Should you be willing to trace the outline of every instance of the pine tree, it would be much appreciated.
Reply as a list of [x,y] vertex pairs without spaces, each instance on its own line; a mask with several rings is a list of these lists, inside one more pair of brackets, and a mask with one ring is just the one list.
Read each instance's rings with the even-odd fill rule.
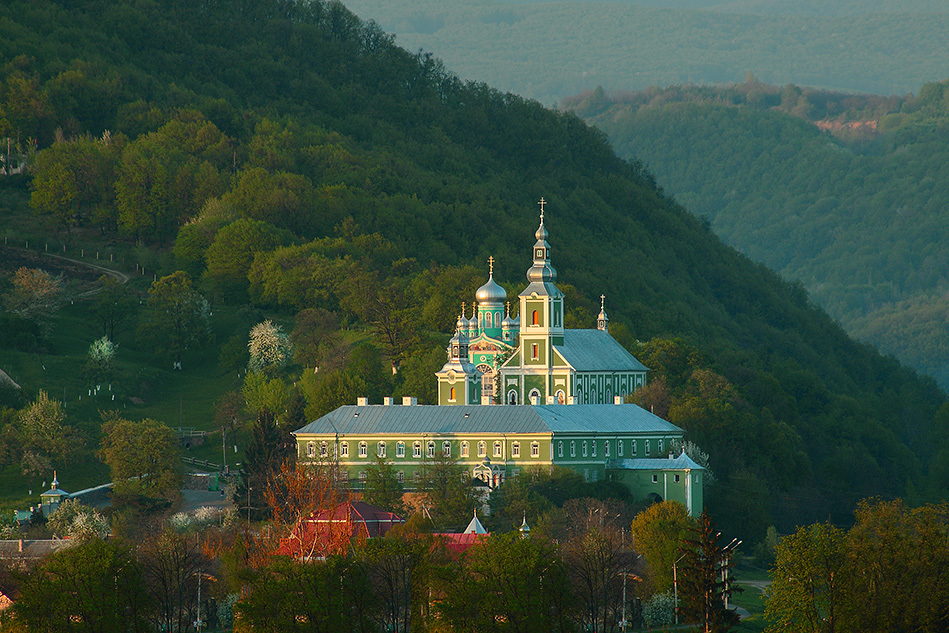
[[721,633],[727,631],[739,621],[736,611],[726,609],[726,604],[732,594],[742,590],[734,586],[730,571],[733,565],[731,558],[733,545],[723,547],[719,545],[720,535],[707,513],[703,511],[683,552],[682,574],[679,581],[681,602],[680,613],[686,620],[700,624],[704,633]]
[[286,433],[280,430],[276,424],[274,414],[266,409],[260,412],[252,430],[252,437],[245,451],[245,458],[241,473],[241,481],[235,490],[234,503],[244,513],[249,513],[250,518],[263,519],[267,513],[264,494],[268,481],[279,473],[284,462],[293,459],[293,444],[286,440]]

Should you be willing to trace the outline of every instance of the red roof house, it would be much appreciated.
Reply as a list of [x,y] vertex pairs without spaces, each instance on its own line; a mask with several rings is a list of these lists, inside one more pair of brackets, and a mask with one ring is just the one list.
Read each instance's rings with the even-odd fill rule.
[[393,526],[404,523],[403,519],[394,513],[385,511],[362,501],[353,501],[339,504],[333,508],[314,512],[297,524],[287,538],[281,539],[280,545],[275,554],[291,556],[298,559],[324,558],[329,555],[343,553],[348,549],[353,542],[361,542],[366,539],[384,536]]

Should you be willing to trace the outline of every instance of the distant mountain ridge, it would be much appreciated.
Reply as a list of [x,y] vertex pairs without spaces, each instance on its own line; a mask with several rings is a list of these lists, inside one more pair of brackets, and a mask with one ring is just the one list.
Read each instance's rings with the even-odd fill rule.
[[619,154],[645,161],[680,203],[709,220],[716,233],[748,255],[805,284],[812,296],[853,334],[949,386],[949,269],[949,166],[949,82],[924,84],[918,98],[885,98],[766,86],[755,83],[716,87],[679,87],[616,95],[611,99],[600,92],[569,100],[586,119],[607,133]]
[[487,82],[496,87],[551,104],[564,97],[601,86],[611,91],[644,89],[656,85],[741,82],[749,71],[764,83],[802,85],[879,94],[907,94],[924,83],[949,76],[949,49],[945,45],[945,34],[949,32],[949,10],[943,2],[920,0],[904,3],[891,0],[852,0],[845,2],[754,0],[727,2],[688,0],[610,2],[591,0],[499,2],[494,0],[347,0],[347,6],[364,19],[371,19],[396,35],[396,42],[407,49],[432,52],[463,78]]

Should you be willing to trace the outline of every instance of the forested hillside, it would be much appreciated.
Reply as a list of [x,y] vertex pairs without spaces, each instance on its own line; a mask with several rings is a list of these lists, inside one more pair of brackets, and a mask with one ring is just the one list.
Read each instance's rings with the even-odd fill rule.
[[[144,384],[169,379],[171,363],[209,399],[246,364],[248,332],[264,311],[293,331],[294,357],[249,364],[236,405],[254,413],[270,409],[285,428],[363,395],[410,394],[429,399],[458,306],[484,281],[487,256],[496,257],[495,276],[513,296],[523,287],[540,197],[546,198],[552,255],[570,306],[568,326],[592,327],[599,293],[606,293],[614,334],[652,369],[650,386],[636,398],[683,427],[709,455],[718,482],[708,495],[724,524],[758,539],[770,523],[786,528],[810,516],[846,520],[855,501],[868,495],[940,498],[949,486],[949,410],[936,386],[852,340],[797,287],[731,249],[664,193],[640,164],[617,159],[603,136],[574,116],[452,76],[436,59],[399,50],[375,24],[361,22],[337,2],[144,2],[23,0],[0,6],[0,127],[31,161],[27,175],[4,177],[4,237],[67,244],[101,242],[147,259],[154,282],[129,309],[140,316],[137,329],[126,321],[117,354],[125,362],[145,362],[115,375],[117,401],[128,418],[146,410]],[[54,363],[80,365],[98,327],[57,348],[56,321],[38,324],[20,302],[31,286],[9,269],[5,289],[5,332],[34,335],[5,338],[0,360],[33,378],[25,400],[42,388],[57,397],[64,387],[44,371]],[[3,457],[7,474],[19,470],[27,435],[24,416],[6,410]],[[97,406],[84,402],[71,408],[67,420],[96,445]],[[95,301],[79,297],[63,314],[95,324]],[[211,412],[196,425],[212,429]]]
[[819,304],[842,323],[849,332],[949,386],[949,253],[949,82],[924,84],[915,98],[891,98],[833,93],[748,82],[728,87],[673,87],[606,97],[601,91],[570,100],[581,115],[607,133],[619,155],[643,160],[681,204],[709,221],[714,231],[728,243],[793,280],[800,280]]
[[401,47],[432,52],[457,74],[551,104],[564,97],[601,86],[609,90],[631,90],[682,83],[720,83],[741,81],[749,71],[766,83],[803,85],[886,94],[906,94],[924,83],[949,76],[949,50],[943,45],[949,28],[949,4],[935,0],[854,0],[827,2],[812,0],[645,0],[601,1],[591,0],[499,2],[492,0],[347,0],[346,5],[363,18],[373,18],[386,30],[394,32]]

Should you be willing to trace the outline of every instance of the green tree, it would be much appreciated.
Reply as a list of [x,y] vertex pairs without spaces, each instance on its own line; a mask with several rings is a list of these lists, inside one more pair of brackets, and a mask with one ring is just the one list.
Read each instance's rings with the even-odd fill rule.
[[56,552],[40,563],[36,569],[20,576],[20,594],[12,608],[13,621],[25,630],[50,633],[73,631],[96,633],[115,631],[145,632],[149,630],[146,619],[149,603],[139,566],[122,543],[112,540],[106,541],[94,538],[86,542]]
[[470,550],[463,569],[449,586],[444,601],[438,605],[444,618],[455,632],[486,632],[546,633],[571,630],[570,616],[573,603],[566,569],[557,546],[539,538],[523,538],[517,531],[488,538]]
[[339,320],[336,314],[323,308],[309,308],[299,311],[295,318],[294,328],[289,337],[294,346],[294,361],[305,367],[321,368],[326,371],[342,367],[342,362],[334,363],[333,359],[334,353],[338,351],[338,345],[341,341],[339,329]]
[[396,528],[383,537],[366,540],[355,554],[365,567],[373,599],[370,604],[369,617],[381,630],[396,633],[408,633],[412,630],[424,629],[424,616],[429,603],[432,570],[433,548],[431,539]]
[[[433,520],[440,531],[460,530],[470,521],[473,511],[480,503],[475,497],[472,489],[467,483],[463,469],[450,457],[444,456],[441,446],[434,446],[434,457],[426,457],[417,487],[417,491],[425,493]],[[430,445],[422,449],[428,451],[432,449]]]
[[178,271],[154,282],[148,290],[147,310],[138,331],[142,337],[153,342],[157,349],[173,359],[175,369],[181,369],[183,353],[210,338],[210,310],[208,302],[193,287],[191,278],[185,271]]
[[238,508],[243,508],[243,512],[250,512],[250,516],[259,519],[268,516],[268,507],[266,501],[266,492],[269,485],[281,472],[287,462],[294,460],[294,443],[292,437],[277,426],[275,416],[269,411],[264,409],[258,412],[257,419],[252,429],[252,436],[245,450],[245,457],[241,472],[241,480],[235,490],[234,501]]
[[253,630],[264,630],[276,633],[305,630],[315,633],[336,633],[342,631],[369,631],[368,603],[370,599],[369,586],[363,566],[352,558],[332,555],[322,561],[295,562],[283,557],[273,557],[267,566],[252,575],[249,584],[250,591],[235,605],[234,609],[242,624]]
[[[168,528],[159,534],[147,540],[142,544],[139,554],[141,568],[144,581],[155,606],[150,618],[156,630],[180,633],[190,631],[197,615],[197,594],[198,574],[205,573],[208,567],[207,562],[201,552],[199,536],[192,534],[178,534]],[[202,618],[206,623],[208,612],[207,604],[202,604]],[[206,584],[207,592],[205,596],[210,594],[210,587]]]
[[703,511],[695,525],[692,536],[684,545],[679,583],[680,611],[685,620],[699,624],[706,633],[722,633],[738,623],[738,615],[734,610],[724,608],[729,597],[741,588],[735,588],[730,572],[734,562],[728,549],[719,545],[720,536],[707,512]]
[[402,498],[405,487],[398,480],[393,463],[385,458],[377,456],[375,464],[366,469],[367,476],[363,492],[363,498],[367,503],[385,510],[401,514],[403,510]]
[[690,536],[695,524],[683,505],[674,501],[665,501],[651,505],[636,515],[632,522],[631,529],[633,548],[642,555],[646,562],[649,581],[653,593],[661,593],[673,589],[673,563],[680,556],[684,541]]
[[103,435],[99,456],[110,467],[110,474],[115,486],[115,494],[122,496],[139,496],[173,499],[178,496],[181,483],[181,474],[179,470],[179,455],[178,440],[173,430],[162,423],[151,419],[134,422],[120,417],[116,412],[104,414]]
[[287,241],[287,235],[266,222],[244,218],[240,218],[220,229],[205,252],[206,268],[205,276],[217,291],[227,294],[235,294],[239,297],[245,295],[248,284],[248,273],[256,253],[270,251]]
[[824,633],[848,629],[843,624],[846,606],[849,602],[852,583],[852,571],[845,532],[829,524],[814,524],[801,527],[793,534],[782,538],[776,547],[772,581],[766,592],[765,617],[774,623],[767,629],[774,632],[791,630],[809,633]]
[[124,284],[120,283],[114,276],[104,275],[99,278],[100,289],[93,298],[91,306],[91,312],[102,328],[101,332],[111,340],[115,341],[115,331],[118,326],[132,319],[138,307],[138,302],[135,297]]
[[65,424],[66,416],[59,401],[51,399],[45,391],[40,390],[34,402],[20,411],[17,419],[19,440],[22,453],[23,470],[35,476],[53,469],[55,465],[64,465],[82,449],[84,441],[77,431]]

